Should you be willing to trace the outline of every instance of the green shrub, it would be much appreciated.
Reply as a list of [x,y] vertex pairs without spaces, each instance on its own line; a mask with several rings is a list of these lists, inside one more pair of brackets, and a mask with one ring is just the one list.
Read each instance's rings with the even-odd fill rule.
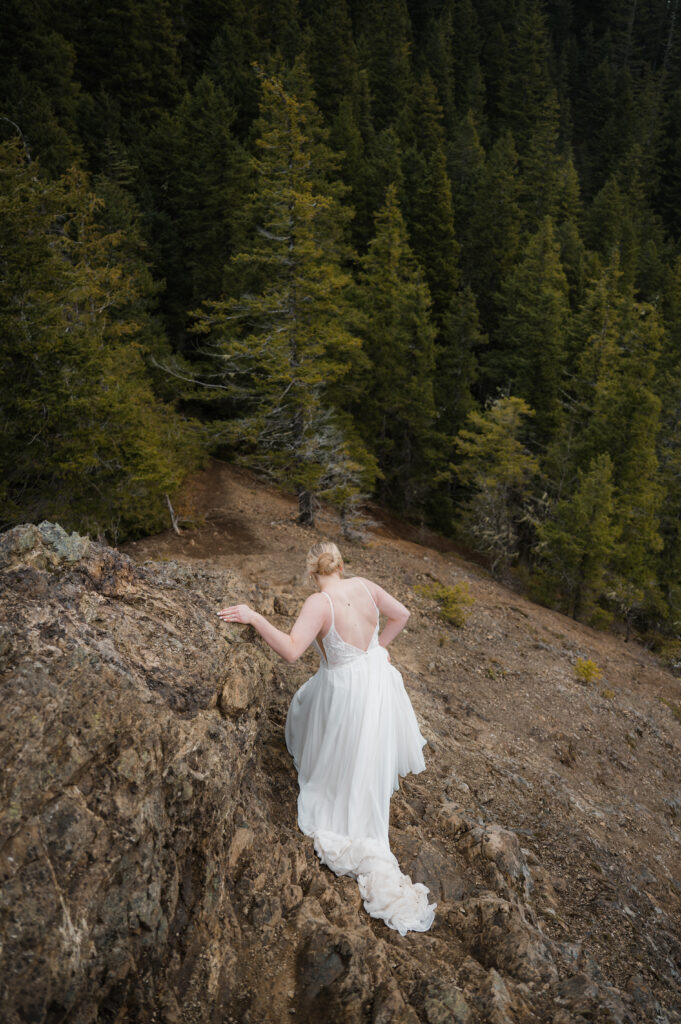
[[607,631],[613,623],[614,617],[612,612],[599,606],[594,606],[587,619],[588,623],[592,628],[603,631]]
[[439,611],[440,618],[447,623],[460,627],[464,625],[468,617],[466,608],[474,603],[469,591],[468,584],[464,583],[448,586],[437,581],[430,584],[415,586],[415,592],[423,596],[436,600],[440,606]]

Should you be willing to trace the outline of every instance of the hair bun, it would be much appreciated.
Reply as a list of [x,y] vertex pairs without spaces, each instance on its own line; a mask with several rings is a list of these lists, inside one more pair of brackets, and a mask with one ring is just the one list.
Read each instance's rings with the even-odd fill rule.
[[342,569],[343,562],[341,554],[338,548],[333,542],[327,541],[322,541],[312,546],[309,551],[307,557],[307,570],[308,574],[322,575],[329,575]]
[[318,559],[317,565],[319,573],[325,575],[331,574],[336,569],[340,567],[340,561],[333,553],[322,553]]

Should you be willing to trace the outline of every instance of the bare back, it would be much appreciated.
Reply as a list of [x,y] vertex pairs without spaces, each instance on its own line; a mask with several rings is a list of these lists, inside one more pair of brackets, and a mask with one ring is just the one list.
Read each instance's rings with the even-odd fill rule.
[[[358,577],[348,579],[340,579],[324,590],[333,607],[333,624],[338,634],[344,642],[365,651],[371,642],[379,616],[379,611],[366,584]],[[329,620],[325,633],[331,628],[331,614],[329,614]]]

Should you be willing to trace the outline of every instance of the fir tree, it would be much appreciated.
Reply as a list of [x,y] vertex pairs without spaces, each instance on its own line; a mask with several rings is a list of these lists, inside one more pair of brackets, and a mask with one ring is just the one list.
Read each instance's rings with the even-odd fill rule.
[[191,92],[187,92],[175,112],[163,116],[149,135],[142,154],[145,182],[145,197],[154,210],[151,219],[157,266],[165,268],[167,287],[161,303],[170,332],[181,348],[186,348],[187,310],[204,299],[217,298],[222,292],[225,264],[241,239],[244,228],[242,211],[251,182],[247,155],[231,129],[236,115],[224,92],[207,77],[202,75]]
[[641,153],[634,149],[627,159],[609,179],[595,198],[587,217],[586,239],[607,263],[616,249],[623,281],[640,291],[644,299],[655,300],[662,285],[665,274],[662,261],[669,253],[659,217],[653,211],[648,200],[646,186],[641,175]]
[[326,485],[328,446],[324,442],[335,387],[360,358],[360,341],[345,326],[351,318],[348,302],[349,276],[342,266],[345,254],[344,229],[349,214],[339,204],[345,188],[333,178],[338,161],[327,145],[327,135],[313,102],[310,78],[300,60],[286,79],[259,69],[262,93],[254,162],[255,190],[250,201],[251,230],[247,247],[232,257],[228,285],[240,289],[237,299],[230,296],[207,303],[196,315],[196,331],[208,336],[209,349],[217,364],[217,376],[231,404],[233,439],[252,461],[269,471],[274,478],[293,487],[298,497],[300,523],[312,523],[315,498]]
[[455,442],[457,455],[453,470],[472,494],[462,508],[462,527],[477,548],[488,555],[492,574],[503,575],[518,554],[519,528],[531,482],[539,468],[537,460],[527,452],[523,442],[524,419],[534,413],[521,398],[512,396],[495,400],[482,412],[474,410],[468,416],[466,426],[460,430]]
[[125,143],[140,144],[150,128],[164,112],[172,108],[180,99],[185,87],[180,58],[180,34],[173,18],[174,8],[167,0],[121,0],[116,4],[95,0],[84,6],[74,0],[65,0],[59,6],[60,27],[75,49],[77,80],[93,102],[87,107],[81,120],[83,138],[87,143],[94,165],[97,169],[97,155],[104,137],[116,133]]
[[570,305],[573,310],[583,303],[585,295],[587,273],[586,268],[587,259],[586,248],[581,235],[581,225],[583,217],[579,180],[574,163],[571,156],[567,156],[562,161],[559,171],[559,194],[557,215],[556,234],[560,244],[561,260],[569,286]]
[[529,147],[531,138],[536,129],[537,116],[550,93],[552,84],[549,67],[550,43],[542,4],[536,0],[521,0],[513,14],[512,29],[508,39],[507,66],[499,84],[499,109],[506,127],[512,131],[520,153],[524,154]]
[[611,597],[626,622],[647,600],[654,600],[654,563],[662,542],[659,532],[659,513],[664,493],[660,481],[656,450],[660,421],[661,403],[654,389],[656,363],[662,347],[663,332],[655,309],[648,304],[637,302],[630,287],[623,282],[616,256],[590,291],[585,307],[577,319],[574,330],[582,339],[583,348],[578,363],[576,421],[574,455],[579,465],[584,466],[597,454],[607,452],[612,460],[615,491],[615,519],[621,538],[612,564],[613,580]]
[[318,107],[329,122],[338,114],[343,100],[354,93],[359,72],[359,65],[356,45],[353,38],[351,21],[346,0],[316,0],[310,6],[310,31],[307,49],[309,70],[314,81]]
[[454,34],[452,5],[446,5],[441,12],[430,17],[426,26],[423,37],[415,57],[422,77],[427,72],[434,82],[442,109],[442,120],[445,136],[452,136],[458,119],[455,102],[454,56],[453,52]]
[[681,208],[677,199],[681,192],[681,88],[677,88],[670,98],[665,108],[666,126],[661,144],[660,161],[660,175],[656,191],[657,207],[661,210],[665,222],[672,236],[678,239],[681,235]]
[[551,516],[539,528],[539,549],[540,563],[534,583],[535,589],[575,618],[589,618],[608,589],[608,572],[615,554],[619,530],[615,518],[613,486],[613,466],[609,455],[604,453],[593,458],[586,471],[578,470],[578,479],[572,494],[558,502]]
[[464,270],[464,282],[471,286],[478,299],[484,327],[488,332],[495,328],[499,311],[498,296],[502,282],[515,266],[521,241],[523,215],[519,202],[521,185],[518,169],[518,158],[512,135],[504,132],[489,152],[473,193],[471,215],[466,227],[465,240],[461,263]]
[[405,0],[365,0],[357,16],[360,63],[368,68],[374,121],[377,131],[381,131],[395,122],[406,102],[412,82],[411,50],[412,44],[411,24]]
[[[437,413],[438,435],[438,447],[444,466],[455,458],[455,436],[475,406],[472,390],[478,376],[479,351],[488,341],[482,330],[475,297],[470,287],[464,287],[455,294],[443,318],[436,339],[434,385],[434,394]],[[426,507],[437,528],[449,533],[454,512],[456,481],[454,474],[443,469],[438,471],[433,492]]]
[[483,44],[480,23],[476,13],[476,7],[471,0],[457,0],[453,4],[452,20],[453,32],[452,48],[454,61],[453,73],[456,103],[459,114],[463,116],[469,111],[481,124],[484,116],[486,93],[485,79],[481,66],[481,56]]
[[499,331],[499,347],[486,359],[487,374],[509,391],[524,398],[535,411],[535,432],[544,444],[559,427],[561,411],[560,395],[565,358],[564,338],[569,313],[567,280],[561,264],[559,248],[551,218],[546,216],[535,234],[529,239],[517,267],[503,282],[501,294],[502,312]]
[[235,115],[232,127],[235,137],[243,144],[247,139],[258,113],[260,98],[260,89],[257,76],[253,72],[253,61],[266,61],[269,55],[267,42],[259,33],[258,20],[252,5],[245,0],[227,0],[227,6],[220,25],[211,42],[202,72],[225,96]]
[[433,317],[439,325],[459,284],[458,256],[459,248],[455,235],[451,187],[447,172],[442,123],[442,111],[432,79],[427,73],[414,93],[410,121],[411,146],[405,154],[405,188],[409,197],[408,218],[412,248],[425,272],[433,305]]
[[354,225],[354,237],[360,251],[365,251],[373,235],[375,215],[384,203],[386,192],[391,184],[395,184],[399,195],[404,195],[403,163],[402,150],[396,130],[390,127],[370,137],[365,149],[365,158],[357,189],[353,191],[357,204]]
[[0,371],[3,379],[13,383],[2,394],[3,431],[0,446],[2,523],[6,526],[25,520],[56,519],[65,526],[116,540],[159,527],[165,522],[164,493],[172,493],[199,456],[197,442],[185,423],[154,396],[143,360],[145,316],[135,272],[130,273],[120,255],[122,234],[102,231],[97,221],[102,201],[91,192],[85,173],[74,169],[56,183],[42,178],[36,164],[27,164],[21,147],[15,142],[1,146],[0,259],[4,268],[0,299],[3,342]]
[[1,113],[14,124],[0,122],[1,137],[6,138],[18,128],[33,157],[39,157],[45,169],[55,174],[63,173],[69,165],[82,157],[83,149],[79,123],[81,114],[88,104],[88,97],[83,95],[75,75],[76,55],[72,43],[66,38],[48,5],[27,5],[20,0],[10,0],[4,5],[0,45],[0,95],[2,99]]
[[559,210],[561,180],[560,173],[562,161],[558,149],[559,134],[558,107],[558,98],[556,90],[551,90],[543,99],[537,111],[535,122],[530,130],[526,149],[522,156],[522,203],[527,216],[527,226],[531,230],[537,226],[545,216],[549,216],[555,220]]
[[481,143],[477,125],[472,111],[468,110],[455,127],[448,165],[456,217],[460,235],[467,237],[467,226],[474,211],[475,197],[475,189],[485,163],[485,153]]
[[420,268],[408,244],[406,227],[399,206],[395,185],[388,187],[385,205],[376,216],[376,233],[362,262],[357,301],[363,316],[361,329],[370,363],[371,389],[363,406],[356,412],[366,440],[376,453],[381,473],[379,495],[394,507],[414,513],[429,489],[437,455],[435,427],[436,413],[433,391],[433,378],[435,363],[435,329],[430,319],[430,296]]

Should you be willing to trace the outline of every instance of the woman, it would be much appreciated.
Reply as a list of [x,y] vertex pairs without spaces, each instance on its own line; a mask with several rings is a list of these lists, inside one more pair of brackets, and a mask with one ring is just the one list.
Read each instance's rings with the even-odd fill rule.
[[[276,652],[292,663],[314,642],[320,654],[320,668],[294,695],[287,717],[285,737],[299,777],[298,823],[302,832],[314,838],[316,854],[338,875],[347,874],[357,879],[366,910],[404,935],[408,930],[426,931],[432,925],[435,906],[427,903],[428,888],[403,875],[389,846],[389,804],[400,775],[425,770],[422,748],[424,741],[400,674],[391,664],[386,647],[405,625],[410,611],[374,582],[359,576],[344,580],[342,556],[333,542],[320,542],[309,549],[306,569],[320,591],[307,598],[290,634],[283,633],[247,605],[232,606],[217,613],[224,621],[250,623]],[[387,623],[379,636],[379,613],[387,615]]]

